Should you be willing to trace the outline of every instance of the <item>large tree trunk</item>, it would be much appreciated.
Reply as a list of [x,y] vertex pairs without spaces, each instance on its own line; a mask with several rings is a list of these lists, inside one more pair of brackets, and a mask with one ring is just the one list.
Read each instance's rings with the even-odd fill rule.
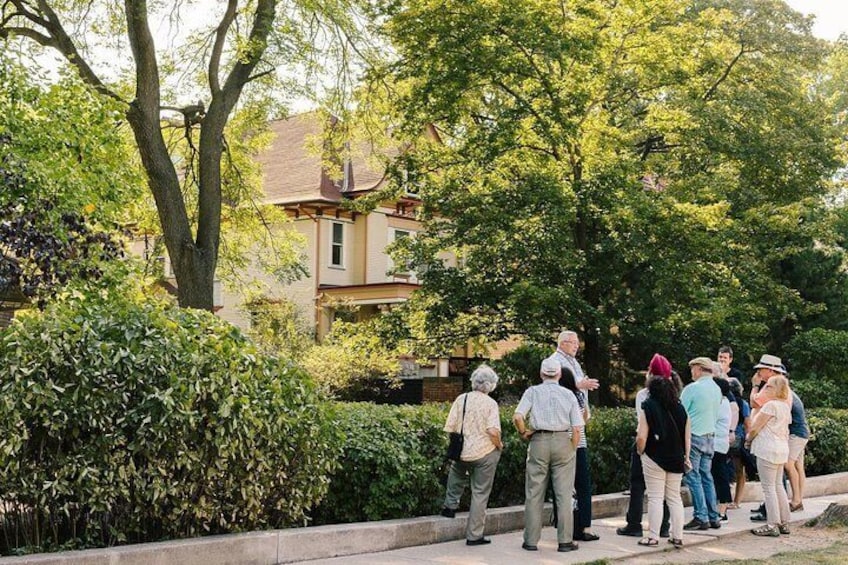
[[[213,285],[216,262],[217,248],[211,249],[198,246],[192,237],[178,176],[161,135],[158,104],[154,112],[145,112],[138,103],[133,103],[126,115],[133,130],[139,149],[142,163],[148,178],[148,184],[155,201],[165,244],[177,282],[177,295],[180,306],[211,310],[213,307]],[[220,196],[220,183],[217,190]]]
[[595,394],[597,394],[597,403],[604,406],[616,406],[619,402],[612,390],[609,379],[610,371],[609,340],[602,328],[600,333],[594,328],[587,328],[584,337],[584,369],[588,377],[599,379],[600,385]]

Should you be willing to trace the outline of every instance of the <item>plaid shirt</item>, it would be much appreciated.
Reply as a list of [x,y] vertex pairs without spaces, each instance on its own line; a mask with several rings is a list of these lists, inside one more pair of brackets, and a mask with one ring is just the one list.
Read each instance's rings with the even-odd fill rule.
[[557,381],[546,381],[541,384],[530,387],[523,394],[516,411],[526,419],[529,427],[533,430],[562,431],[568,431],[576,427],[584,427],[582,412],[575,396],[570,390],[560,386]]
[[[575,357],[566,353],[558,348],[551,358],[555,359],[559,363],[561,367],[570,369],[575,378],[575,384],[578,384],[587,378],[584,373],[580,364]],[[581,408],[588,407],[589,402],[587,390],[578,390],[578,401]],[[586,434],[582,434],[578,447],[587,447],[587,439]]]

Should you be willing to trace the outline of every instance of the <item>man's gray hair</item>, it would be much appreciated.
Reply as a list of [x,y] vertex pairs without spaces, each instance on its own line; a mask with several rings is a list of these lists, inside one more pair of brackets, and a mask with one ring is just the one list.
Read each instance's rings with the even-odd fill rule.
[[738,397],[742,397],[744,393],[742,384],[737,378],[731,377],[727,379],[729,380],[730,388],[734,395]]
[[557,345],[559,345],[563,342],[568,340],[572,338],[579,339],[576,332],[569,330],[565,330],[560,332],[557,339]]
[[470,378],[472,391],[479,391],[488,394],[495,390],[499,379],[495,371],[490,366],[483,364],[474,370]]

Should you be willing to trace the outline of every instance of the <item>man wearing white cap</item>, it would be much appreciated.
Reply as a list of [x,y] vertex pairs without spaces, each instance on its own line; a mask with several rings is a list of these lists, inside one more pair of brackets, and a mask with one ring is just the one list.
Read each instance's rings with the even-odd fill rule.
[[522,548],[528,551],[537,551],[541,533],[544,498],[550,475],[559,513],[557,528],[558,551],[565,552],[576,550],[578,546],[573,540],[573,515],[571,509],[571,496],[574,486],[576,451],[583,430],[584,422],[579,404],[573,392],[560,385],[561,367],[557,361],[549,358],[542,361],[540,372],[542,383],[528,388],[524,393],[512,418],[519,434],[529,442],[525,476],[525,524]]

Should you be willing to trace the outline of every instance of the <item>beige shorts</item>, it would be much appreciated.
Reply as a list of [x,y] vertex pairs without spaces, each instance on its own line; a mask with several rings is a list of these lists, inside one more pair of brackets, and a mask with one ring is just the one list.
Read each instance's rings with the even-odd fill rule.
[[789,461],[797,461],[803,453],[808,440],[807,438],[801,438],[790,434],[789,439]]

